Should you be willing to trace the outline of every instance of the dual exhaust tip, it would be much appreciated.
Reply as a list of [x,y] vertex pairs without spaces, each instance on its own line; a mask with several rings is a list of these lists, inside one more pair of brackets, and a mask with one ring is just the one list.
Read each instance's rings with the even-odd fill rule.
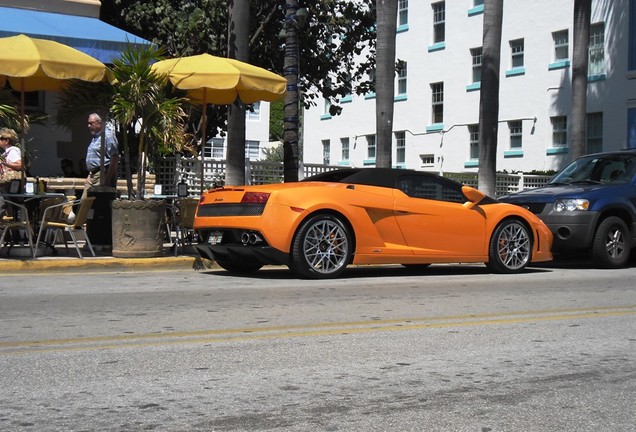
[[241,238],[241,243],[244,245],[254,245],[263,242],[263,240],[258,233],[252,232],[247,232],[247,231],[242,233]]

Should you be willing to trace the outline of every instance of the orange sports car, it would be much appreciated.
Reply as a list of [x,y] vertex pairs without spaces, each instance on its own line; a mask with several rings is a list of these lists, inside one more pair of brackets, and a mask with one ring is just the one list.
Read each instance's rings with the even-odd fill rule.
[[405,266],[425,266],[434,263],[465,263],[484,262],[491,271],[501,273],[515,273],[523,271],[529,262],[551,261],[552,234],[540,219],[522,207],[498,202],[475,189],[434,174],[412,170],[375,168],[350,168],[322,173],[299,182],[263,185],[220,187],[204,193],[198,206],[194,226],[199,238],[196,248],[202,257],[216,261],[222,268],[235,273],[255,272],[265,265],[285,265],[303,278],[335,278],[342,274],[348,264],[401,264]]

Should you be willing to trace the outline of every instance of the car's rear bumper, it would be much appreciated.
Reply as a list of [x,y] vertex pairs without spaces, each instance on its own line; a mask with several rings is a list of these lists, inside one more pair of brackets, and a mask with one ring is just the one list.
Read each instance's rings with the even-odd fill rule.
[[269,246],[235,245],[237,244],[225,245],[212,245],[204,243],[200,243],[194,246],[200,256],[207,259],[218,262],[241,262],[258,263],[262,265],[288,265],[289,258],[287,254]]

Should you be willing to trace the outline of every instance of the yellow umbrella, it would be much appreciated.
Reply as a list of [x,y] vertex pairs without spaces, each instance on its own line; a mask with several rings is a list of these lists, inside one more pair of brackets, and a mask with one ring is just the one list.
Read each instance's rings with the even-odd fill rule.
[[[244,103],[249,104],[259,101],[273,101],[279,99],[285,94],[287,82],[285,78],[267,70],[238,60],[214,56],[207,53],[193,56],[162,60],[153,65],[153,69],[156,73],[167,75],[172,84],[179,89],[188,91],[188,95],[191,100],[203,105],[202,118],[202,145],[205,146],[206,112],[207,104],[231,104],[238,98]],[[203,189],[203,150],[201,156],[201,192]]]
[[249,104],[260,100],[269,101],[277,100],[284,95],[286,87],[286,79],[265,69],[232,59],[214,56],[206,54],[163,60],[152,65],[155,72],[168,76],[173,85],[178,89],[187,90],[190,98],[197,103],[229,104],[234,102],[238,97],[244,103]]
[[54,41],[41,39],[31,38],[25,35],[0,38],[0,76],[5,79],[9,79],[12,89],[23,91],[50,90],[58,90],[65,80],[74,79],[96,82],[104,79],[106,72],[106,67],[103,63],[84,53],[73,48]]
[[[32,38],[25,35],[18,35],[9,37],[0,38],[0,85],[4,85],[7,79],[13,89],[21,92],[20,110],[22,125],[22,136],[24,137],[25,117],[25,106],[24,93],[28,91],[45,90],[54,91],[59,89],[66,80],[75,79],[94,82],[102,81],[106,76],[107,68],[103,63],[76,49],[54,41]],[[21,143],[24,152],[24,138]]]

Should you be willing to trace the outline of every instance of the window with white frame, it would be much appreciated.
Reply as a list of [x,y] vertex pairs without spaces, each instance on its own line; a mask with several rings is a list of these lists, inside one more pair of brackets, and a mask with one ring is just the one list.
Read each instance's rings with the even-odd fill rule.
[[368,135],[366,136],[367,144],[367,158],[373,160],[375,160],[376,156],[376,139],[375,135]]
[[587,153],[597,153],[603,151],[603,112],[597,112],[595,113],[588,113],[586,116]]
[[552,126],[552,147],[567,147],[567,116],[554,116],[550,118]]
[[432,4],[433,12],[433,43],[440,43],[445,41],[445,3],[444,1]]
[[395,137],[396,147],[396,164],[404,164],[406,157],[406,136],[404,131],[394,132]]
[[510,41],[511,55],[511,68],[520,68],[524,66],[524,39],[518,39]]
[[407,62],[400,60],[397,72],[397,95],[405,95],[407,92]]
[[254,121],[260,121],[260,113],[261,105],[260,101],[257,101],[249,106],[246,110],[246,114],[247,120]]
[[324,116],[330,116],[330,110],[332,103],[330,99],[329,98],[325,98],[324,100],[323,113]]
[[510,149],[514,150],[518,150],[522,148],[522,121],[516,120],[514,121],[509,121],[508,123],[510,135]]
[[253,160],[259,160],[260,156],[260,142],[255,140],[246,140],[245,143],[245,155],[246,159]]
[[331,151],[330,140],[326,139],[327,140],[322,140],[323,154],[323,164],[328,165],[330,164],[330,153]]
[[350,155],[350,142],[348,137],[346,138],[342,138],[340,139],[341,143],[341,160],[344,161],[349,161]]
[[444,94],[444,86],[443,82],[440,82],[431,84],[432,100],[432,123],[443,123],[443,116]]
[[482,61],[482,47],[470,49],[472,60],[472,83],[478,83],[481,81]]
[[224,139],[222,138],[213,138],[212,141],[212,151],[211,158],[216,159],[223,159],[224,157]]
[[420,154],[420,158],[422,162],[422,166],[425,167],[429,167],[434,166],[435,161],[435,157],[434,154]]
[[474,0],[474,6],[478,6],[483,5],[484,1],[482,0]]
[[475,160],[479,159],[479,124],[468,125],[469,137],[469,155],[470,159]]
[[601,75],[605,73],[605,63],[604,59],[605,55],[604,44],[604,31],[605,27],[603,22],[599,23],[596,23],[590,26],[589,58],[588,65],[589,75]]
[[398,24],[397,22],[398,27],[400,26],[404,26],[408,24],[408,0],[399,0],[398,3]]
[[567,60],[569,59],[569,45],[568,30],[564,30],[553,33],[554,47],[554,58],[555,62]]

